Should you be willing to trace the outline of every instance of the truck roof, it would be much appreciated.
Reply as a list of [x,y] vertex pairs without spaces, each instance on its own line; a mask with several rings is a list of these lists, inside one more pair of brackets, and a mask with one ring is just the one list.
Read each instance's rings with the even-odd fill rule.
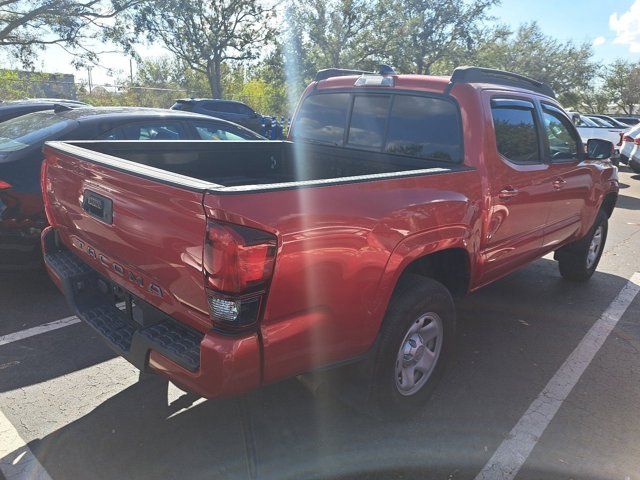
[[534,92],[555,99],[555,92],[546,84],[534,79],[510,72],[499,70],[477,67],[457,67],[451,76],[438,76],[409,74],[381,73],[349,71],[330,70],[319,72],[313,87],[318,90],[336,88],[348,88],[353,87],[358,79],[365,75],[375,75],[393,77],[393,84],[391,88],[446,93],[457,83],[471,84],[479,88],[497,88],[516,91]]

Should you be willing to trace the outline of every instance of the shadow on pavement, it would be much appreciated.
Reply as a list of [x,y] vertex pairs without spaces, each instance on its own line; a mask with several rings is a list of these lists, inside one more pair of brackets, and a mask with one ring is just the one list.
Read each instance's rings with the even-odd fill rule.
[[633,197],[622,194],[619,194],[618,199],[616,204],[616,208],[620,208],[630,210],[640,210],[640,198]]
[[312,395],[301,383],[293,380],[270,386],[239,398],[205,401],[189,407],[192,398],[185,396],[168,406],[166,384],[156,376],[122,390],[79,419],[28,445],[53,478],[94,478],[98,479],[147,478],[255,478],[291,479],[314,478],[473,478],[514,424],[626,282],[624,278],[599,272],[586,284],[571,284],[560,279],[554,261],[543,259],[465,299],[459,306],[458,355],[426,407],[405,421],[377,422],[330,398]]

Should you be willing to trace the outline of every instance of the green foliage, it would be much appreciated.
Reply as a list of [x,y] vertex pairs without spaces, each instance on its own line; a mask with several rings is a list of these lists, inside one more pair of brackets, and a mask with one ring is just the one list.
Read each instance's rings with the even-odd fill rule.
[[118,14],[141,0],[12,0],[2,0],[0,12],[0,45],[5,55],[18,60],[24,67],[31,67],[36,56],[48,45],[58,45],[76,55],[74,63],[79,64],[97,59],[96,53],[87,49],[84,45],[89,38],[93,39],[110,31],[110,20]]
[[528,76],[549,84],[555,91],[560,101],[566,104],[575,105],[579,98],[581,92],[589,89],[591,81],[597,73],[597,68],[592,59],[591,46],[587,43],[576,45],[571,42],[562,42],[543,33],[536,22],[521,25],[515,32],[511,32],[505,27],[500,27],[481,38],[474,53],[465,59],[479,66],[497,68]]
[[499,0],[478,0],[471,2],[460,0],[383,0],[381,4],[386,14],[382,17],[377,17],[381,23],[376,29],[378,40],[377,44],[383,48],[378,55],[391,61],[400,71],[408,73],[430,74],[438,62],[454,61],[461,51],[470,51],[474,48],[489,10]]
[[638,106],[640,103],[640,63],[633,63],[622,60],[616,60],[609,67],[603,77],[603,93],[615,104],[627,114],[632,114],[637,111]]
[[122,16],[116,28],[116,38],[129,48],[134,42],[144,38],[150,42],[159,41],[180,61],[193,70],[206,75],[212,96],[219,99],[223,93],[223,68],[230,62],[246,62],[257,58],[260,48],[271,39],[274,31],[270,24],[272,10],[259,0],[147,0],[134,7],[127,14]]
[[[590,112],[601,112],[619,109],[628,113],[635,113],[640,103],[640,65],[619,60],[606,67],[596,66],[589,43],[564,42],[544,34],[536,23],[526,23],[515,29],[493,23],[489,13],[498,0],[291,0],[285,4],[255,0],[39,0],[31,2],[8,0],[11,7],[0,13],[0,43],[8,54],[28,64],[42,45],[54,42],[79,52],[87,33],[105,32],[133,55],[133,44],[142,40],[161,44],[171,52],[171,57],[139,61],[135,78],[121,80],[119,89],[94,88],[90,94],[85,86],[78,89],[78,97],[97,105],[133,105],[168,107],[179,97],[222,97],[243,101],[265,115],[291,115],[297,99],[319,69],[334,67],[374,70],[380,62],[394,65],[399,72],[448,75],[458,65],[469,64],[513,71],[549,83],[565,107]],[[0,71],[0,96],[7,99],[41,95],[33,89],[37,82],[25,82],[18,72]],[[284,6],[282,19],[276,19],[273,5]],[[93,53],[86,52],[77,62],[86,61]],[[24,22],[30,15],[34,15],[32,22]],[[116,22],[104,22],[115,16]]]

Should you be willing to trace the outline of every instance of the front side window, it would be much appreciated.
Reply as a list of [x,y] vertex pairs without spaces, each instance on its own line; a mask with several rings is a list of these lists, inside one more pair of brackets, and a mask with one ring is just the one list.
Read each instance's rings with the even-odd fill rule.
[[442,99],[409,95],[399,95],[395,97],[390,116],[385,152],[451,162],[457,162],[462,160],[462,151],[461,130],[458,110],[453,103]]
[[351,102],[350,93],[338,93],[336,94],[321,94],[308,96],[304,101],[296,117],[296,121],[293,132],[293,137],[308,141],[333,145],[342,145],[347,121],[347,117]]
[[492,113],[497,149],[502,156],[515,163],[532,164],[541,163],[539,148],[539,142],[537,129],[535,121],[533,108],[514,106],[502,106],[498,107],[492,106]]
[[578,158],[578,145],[582,142],[573,135],[569,125],[569,120],[559,113],[545,108],[543,108],[543,118],[549,145],[549,156],[551,161],[558,160],[573,160]]

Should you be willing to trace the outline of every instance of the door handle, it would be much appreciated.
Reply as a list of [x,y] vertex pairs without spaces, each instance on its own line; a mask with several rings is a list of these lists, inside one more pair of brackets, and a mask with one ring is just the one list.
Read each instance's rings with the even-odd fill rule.
[[511,199],[519,194],[518,190],[512,187],[508,186],[499,192],[499,198],[505,200]]
[[564,179],[559,177],[560,178],[555,179],[553,183],[553,188],[557,190],[561,189],[566,183],[566,179],[565,181]]

